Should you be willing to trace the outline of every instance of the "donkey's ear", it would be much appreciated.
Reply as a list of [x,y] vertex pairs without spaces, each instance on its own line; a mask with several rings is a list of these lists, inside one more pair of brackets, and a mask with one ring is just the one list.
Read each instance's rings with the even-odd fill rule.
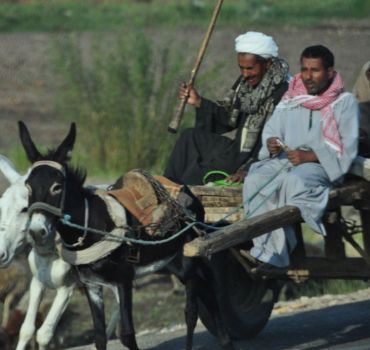
[[9,159],[2,155],[0,155],[0,170],[6,178],[11,184],[15,183],[20,177],[21,179],[21,174],[18,173],[15,167],[11,161]]
[[37,149],[32,140],[28,130],[25,124],[21,121],[18,122],[20,138],[25,151],[28,158],[31,163],[33,163],[41,158],[41,154],[40,153]]
[[70,129],[68,134],[64,140],[57,149],[54,155],[53,160],[57,162],[62,164],[67,161],[71,158],[71,152],[72,152],[75,141],[76,135],[76,125],[75,123],[71,123]]

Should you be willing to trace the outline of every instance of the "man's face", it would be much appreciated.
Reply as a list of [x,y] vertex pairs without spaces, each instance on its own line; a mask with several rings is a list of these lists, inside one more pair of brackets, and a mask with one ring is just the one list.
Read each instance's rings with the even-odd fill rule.
[[301,63],[301,74],[303,82],[308,94],[312,95],[316,95],[320,94],[326,90],[329,86],[334,75],[334,71],[332,67],[326,69],[323,65],[321,58],[304,58],[303,56]]
[[265,73],[271,64],[271,60],[267,60],[266,62],[258,62],[256,56],[252,54],[246,53],[238,53],[238,63],[240,70],[241,74],[245,79],[246,82],[254,88],[258,86],[262,79]]

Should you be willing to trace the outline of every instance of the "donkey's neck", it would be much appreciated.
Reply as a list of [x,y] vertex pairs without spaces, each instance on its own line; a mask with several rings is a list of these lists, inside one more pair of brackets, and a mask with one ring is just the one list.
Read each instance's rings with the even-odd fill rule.
[[42,244],[38,244],[32,242],[31,245],[36,255],[43,258],[55,258],[58,256],[57,252],[57,248],[56,248],[54,235],[48,240],[49,241]]
[[[71,250],[79,250],[84,249],[101,240],[102,236],[103,235],[89,231],[88,229],[98,230],[104,232],[111,232],[114,228],[114,224],[108,212],[106,205],[102,199],[88,190],[82,189],[79,191],[71,192],[67,189],[64,210],[64,214],[70,215],[70,223],[80,226],[78,228],[72,227],[67,224],[60,223],[58,226],[58,230],[64,242],[71,246],[72,244]],[[76,245],[77,241],[81,244]]]

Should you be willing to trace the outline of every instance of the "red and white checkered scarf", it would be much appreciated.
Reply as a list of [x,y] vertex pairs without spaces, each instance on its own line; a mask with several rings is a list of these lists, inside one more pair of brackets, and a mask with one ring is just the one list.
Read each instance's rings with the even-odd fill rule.
[[286,106],[299,105],[311,110],[320,110],[322,117],[322,129],[324,140],[328,145],[336,150],[338,155],[342,155],[343,151],[343,147],[337,124],[332,107],[333,102],[335,102],[339,96],[344,90],[344,85],[343,80],[339,73],[335,72],[334,78],[329,88],[320,95],[308,95],[300,74],[302,73],[296,74],[290,82],[288,90],[283,97],[282,101]]

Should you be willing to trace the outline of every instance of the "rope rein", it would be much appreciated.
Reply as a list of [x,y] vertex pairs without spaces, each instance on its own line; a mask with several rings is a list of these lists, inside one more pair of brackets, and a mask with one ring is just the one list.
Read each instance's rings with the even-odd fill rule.
[[61,239],[63,245],[68,248],[72,248],[80,246],[82,246],[86,238],[88,230],[89,210],[88,200],[85,198],[84,197],[85,209],[85,213],[84,218],[85,216],[84,225],[83,227],[84,231],[83,236],[79,237],[78,238],[76,243],[70,244],[66,243],[62,238],[60,235],[60,239]]
[[[171,236],[167,238],[154,241],[149,241],[145,240],[119,236],[117,236],[109,232],[88,227],[85,214],[85,225],[83,226],[71,222],[71,216],[67,214],[62,215],[59,220],[65,225],[76,229],[84,231],[84,235],[80,238],[78,242],[71,245],[65,245],[65,241],[62,245],[73,247],[81,245],[80,240],[84,241],[88,232],[102,235],[112,240],[131,243],[135,244],[152,246],[157,245],[164,244],[176,239],[191,228],[198,225],[204,228],[211,229],[214,231],[221,229],[223,227],[217,227],[217,225],[228,217],[240,210],[246,203],[250,203],[262,189],[272,182],[282,171],[288,167],[290,161],[287,161],[284,165],[263,184],[248,198],[239,206],[232,210],[221,219],[214,224],[210,225],[197,221],[190,215],[186,211],[183,207],[181,207],[182,211],[181,216],[188,222],[186,226]],[[275,192],[276,188],[274,188],[254,210],[246,213],[246,218],[248,218]],[[136,232],[131,226],[125,225],[115,228],[132,232]],[[178,203],[171,198],[171,201],[175,202],[176,206],[180,206]],[[168,197],[164,199],[168,201]],[[163,193],[161,188],[161,193]]]
[[[70,222],[70,216],[66,213],[63,218],[59,219],[62,223],[70,227],[75,228],[80,230],[83,229],[87,232],[103,235],[108,238],[112,240],[131,243],[145,245],[155,245],[164,244],[169,242],[175,239],[181,235],[199,222],[195,221],[189,224],[181,230],[177,232],[173,235],[167,238],[156,241],[149,241],[131,238],[127,237],[123,237],[117,236],[109,232],[101,230],[91,228],[87,227],[86,228],[80,225],[76,224]],[[126,225],[121,227],[117,227],[116,229],[121,229],[125,231],[130,231],[134,232],[131,226]]]

